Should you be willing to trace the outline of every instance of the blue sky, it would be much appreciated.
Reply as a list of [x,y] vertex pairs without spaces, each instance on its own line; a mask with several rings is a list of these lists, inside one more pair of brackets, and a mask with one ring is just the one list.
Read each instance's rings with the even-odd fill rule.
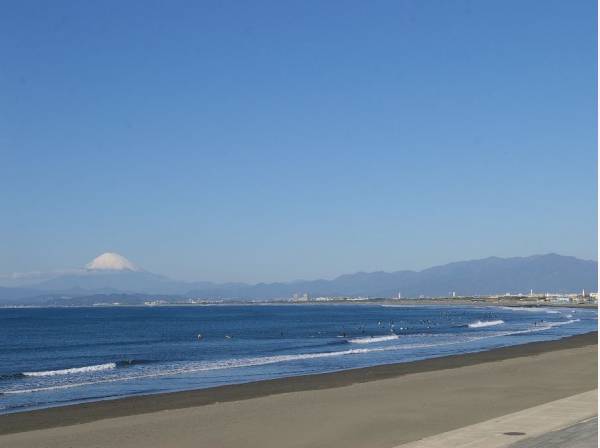
[[117,251],[146,269],[182,279],[264,281],[325,277],[356,271],[414,269],[462,259],[555,252],[596,260],[596,2],[588,1],[288,1],[119,1],[91,2],[4,1],[0,22],[0,192],[0,273],[38,271],[79,267],[103,251]]

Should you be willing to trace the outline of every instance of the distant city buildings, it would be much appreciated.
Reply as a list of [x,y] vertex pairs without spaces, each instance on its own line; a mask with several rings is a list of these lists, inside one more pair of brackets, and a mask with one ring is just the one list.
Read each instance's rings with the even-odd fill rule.
[[170,303],[165,300],[154,300],[150,301],[145,301],[144,304],[146,306],[157,306],[164,305]]
[[305,293],[301,295],[297,293],[293,295],[293,299],[291,299],[295,302],[306,302],[310,301],[310,297],[308,293]]
[[587,293],[583,289],[581,293],[537,293],[530,289],[529,295],[525,295],[521,293],[515,294],[511,293],[507,293],[503,296],[492,295],[488,296],[483,296],[491,299],[498,299],[515,300],[529,302],[555,304],[597,304],[597,293]]
[[[174,305],[201,305],[218,304],[230,302],[249,303],[276,302],[309,303],[338,302],[364,302],[372,300],[400,300],[409,301],[413,299],[430,300],[449,300],[457,303],[461,301],[517,303],[524,305],[531,304],[555,304],[559,305],[580,304],[598,304],[598,292],[587,293],[584,289],[579,293],[553,293],[547,292],[539,293],[531,289],[525,293],[517,293],[507,292],[503,294],[487,295],[460,295],[455,291],[449,292],[447,296],[429,296],[421,295],[409,297],[404,297],[400,291],[396,294],[389,297],[347,296],[328,296],[322,295],[313,297],[307,292],[294,293],[291,298],[269,299],[246,299],[240,298],[236,299],[208,298],[154,298],[144,301],[142,305],[149,306]],[[93,305],[115,305],[119,303],[98,303]]]

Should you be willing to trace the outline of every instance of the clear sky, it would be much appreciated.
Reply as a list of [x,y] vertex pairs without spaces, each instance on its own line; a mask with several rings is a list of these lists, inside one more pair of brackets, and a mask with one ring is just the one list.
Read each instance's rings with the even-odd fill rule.
[[14,1],[3,1],[0,30],[0,273],[79,268],[103,251],[117,251],[148,270],[181,279],[263,281],[326,277],[357,271],[415,269],[462,259],[555,252],[590,259],[597,259],[596,152],[596,1],[477,1],[153,1]]

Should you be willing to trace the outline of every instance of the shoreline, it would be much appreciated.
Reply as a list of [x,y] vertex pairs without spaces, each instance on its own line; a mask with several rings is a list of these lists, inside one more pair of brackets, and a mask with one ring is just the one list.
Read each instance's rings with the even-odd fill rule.
[[381,298],[379,299],[351,300],[337,300],[296,302],[287,300],[277,301],[238,301],[195,303],[181,303],[177,302],[153,305],[139,304],[119,304],[71,305],[36,305],[0,304],[0,310],[5,309],[66,309],[95,308],[160,308],[203,307],[220,306],[224,307],[235,306],[310,306],[333,305],[351,305],[408,306],[467,306],[488,307],[565,308],[599,309],[599,305],[594,303],[564,303],[527,301],[504,299],[491,299],[441,298],[397,299]]
[[319,391],[396,378],[412,374],[455,369],[488,363],[544,354],[550,352],[580,348],[597,344],[599,334],[595,331],[551,341],[534,342],[472,353],[439,357],[423,360],[300,376],[289,377],[201,389],[133,396],[53,407],[36,410],[17,412],[0,415],[0,435],[89,423],[111,418],[126,417],[159,412],[201,407],[217,403],[237,402],[283,394],[311,391]]

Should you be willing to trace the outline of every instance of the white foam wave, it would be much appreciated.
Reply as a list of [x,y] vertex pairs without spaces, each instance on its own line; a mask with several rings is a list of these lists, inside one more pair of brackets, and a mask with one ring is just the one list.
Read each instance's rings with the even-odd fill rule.
[[570,319],[566,321],[555,322],[551,322],[547,323],[548,327],[552,327],[565,325],[573,323],[580,322],[580,319]]
[[71,388],[104,383],[135,380],[182,374],[190,374],[205,371],[256,366],[284,362],[360,354],[378,352],[427,348],[452,345],[471,342],[484,339],[543,331],[558,326],[579,322],[579,318],[565,321],[555,322],[548,322],[543,325],[536,326],[523,330],[499,332],[481,336],[468,337],[446,342],[437,343],[397,344],[386,347],[360,348],[334,352],[323,352],[251,358],[232,359],[206,363],[195,363],[179,368],[172,368],[154,372],[123,377],[118,377],[99,379],[92,381],[55,385],[37,388],[14,390],[3,390],[2,394],[19,394]]
[[546,322],[541,325],[536,325],[524,330],[510,331],[499,333],[495,336],[507,336],[519,334],[524,334],[538,332],[548,330],[554,327],[575,323],[580,321],[580,319],[571,319],[566,321],[550,322]]
[[398,339],[400,337],[397,335],[393,334],[391,335],[380,336],[366,337],[349,339],[348,342],[352,343],[361,344],[367,344],[387,341],[394,340]]
[[121,381],[136,380],[140,379],[174,375],[195,373],[204,371],[257,366],[283,362],[334,357],[385,351],[390,350],[408,349],[432,347],[438,345],[446,345],[446,342],[441,344],[407,344],[390,347],[374,348],[360,348],[334,352],[323,352],[250,358],[232,359],[207,363],[195,363],[179,368],[173,368],[151,373],[134,375],[125,377],[118,377],[99,379],[93,381],[56,385],[29,389],[7,390],[1,392],[5,394],[17,394],[37,392],[59,389],[66,389],[76,387]]
[[65,375],[97,371],[113,369],[116,368],[116,363],[107,363],[104,364],[72,368],[57,370],[48,371],[30,372],[23,372],[24,376],[36,377],[40,377],[61,375]]
[[513,311],[537,312],[544,312],[550,314],[560,314],[560,311],[550,309],[543,307],[535,307],[513,306],[511,307],[509,306],[505,307],[500,307],[501,309]]
[[503,320],[482,321],[478,321],[468,324],[469,329],[470,328],[479,328],[493,326],[504,324]]

